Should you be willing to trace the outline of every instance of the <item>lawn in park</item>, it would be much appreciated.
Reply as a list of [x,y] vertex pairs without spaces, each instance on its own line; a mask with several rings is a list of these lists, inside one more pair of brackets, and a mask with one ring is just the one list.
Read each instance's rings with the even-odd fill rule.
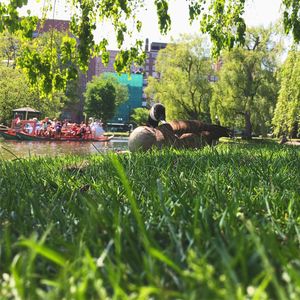
[[0,299],[7,299],[300,299],[300,148],[272,143],[222,143],[215,147],[206,147],[200,150],[168,150],[129,154],[101,154],[86,156],[67,156],[51,158],[46,157],[0,161]]

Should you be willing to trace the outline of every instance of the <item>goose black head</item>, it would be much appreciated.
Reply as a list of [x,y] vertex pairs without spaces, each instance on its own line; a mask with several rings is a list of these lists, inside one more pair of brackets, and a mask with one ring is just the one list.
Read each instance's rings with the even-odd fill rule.
[[165,121],[166,117],[165,111],[165,107],[161,104],[159,103],[157,103],[153,105],[150,110],[148,119],[147,124],[147,126],[155,128],[158,127],[159,122],[161,121]]

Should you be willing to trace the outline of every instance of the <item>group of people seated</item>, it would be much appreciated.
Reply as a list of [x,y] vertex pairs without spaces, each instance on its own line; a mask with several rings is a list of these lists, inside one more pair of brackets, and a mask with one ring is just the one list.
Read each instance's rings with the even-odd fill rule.
[[41,120],[34,118],[25,123],[23,131],[29,134],[33,135],[57,138],[64,137],[76,137],[84,139],[87,138],[98,138],[103,136],[104,132],[103,125],[101,120],[94,120],[91,117],[87,123],[83,122],[79,123],[72,123],[67,120],[62,121],[57,119],[51,120],[47,117],[45,119]]

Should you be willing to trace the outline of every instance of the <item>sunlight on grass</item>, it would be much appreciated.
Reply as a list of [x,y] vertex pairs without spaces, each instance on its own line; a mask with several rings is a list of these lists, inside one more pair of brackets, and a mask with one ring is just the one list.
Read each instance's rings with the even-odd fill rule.
[[281,146],[275,143],[255,144],[230,143],[195,151],[164,150],[146,153],[97,155],[85,157],[70,156],[51,158],[20,159],[16,161],[0,161],[0,268],[1,272],[0,283],[1,299],[217,299],[300,299],[300,251],[300,149],[295,147]]

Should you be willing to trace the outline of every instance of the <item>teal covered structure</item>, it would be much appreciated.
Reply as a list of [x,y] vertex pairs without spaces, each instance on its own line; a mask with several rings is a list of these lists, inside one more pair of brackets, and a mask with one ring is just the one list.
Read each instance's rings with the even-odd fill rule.
[[108,122],[115,123],[128,123],[130,120],[130,116],[132,112],[135,108],[142,107],[143,97],[142,99],[143,91],[143,74],[123,74],[119,75],[115,73],[108,73],[113,75],[117,78],[119,83],[128,87],[128,100],[119,105],[113,118]]

